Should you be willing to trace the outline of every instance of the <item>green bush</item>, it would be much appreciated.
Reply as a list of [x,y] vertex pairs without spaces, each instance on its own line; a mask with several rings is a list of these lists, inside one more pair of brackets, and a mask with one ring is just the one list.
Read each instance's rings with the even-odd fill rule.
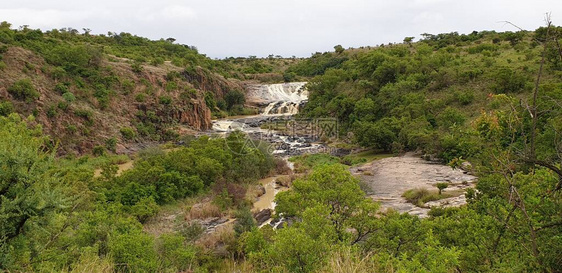
[[240,210],[236,213],[236,218],[237,220],[234,226],[235,235],[240,236],[242,233],[251,231],[252,229],[256,228],[256,222],[251,212],[248,208],[245,208]]
[[457,101],[462,105],[467,105],[471,104],[474,100],[474,92],[470,91],[471,90],[468,90],[464,91],[459,91],[455,92],[454,96]]
[[109,252],[115,263],[117,272],[158,272],[158,259],[154,243],[152,236],[139,231],[133,233],[121,234],[110,237],[109,246]]
[[125,127],[120,129],[120,132],[125,139],[130,140],[134,139],[136,137],[136,133],[135,133],[134,129],[133,129],[129,127]]
[[111,138],[110,138],[105,141],[105,145],[107,149],[108,150],[114,152],[116,151],[117,139],[118,138],[113,137]]
[[462,112],[455,108],[449,107],[447,107],[437,118],[439,125],[444,127],[447,128],[454,125],[461,125],[466,121],[466,117]]
[[160,96],[159,99],[159,103],[164,105],[168,105],[172,103],[172,98],[169,96]]
[[437,183],[436,186],[437,187],[439,191],[439,195],[441,195],[443,190],[449,186],[449,184],[445,182],[439,182],[441,183]]
[[69,90],[67,84],[63,83],[57,83],[55,86],[55,91],[56,91],[60,94],[65,94],[63,93],[69,92]]
[[73,93],[69,92],[67,92],[62,95],[62,97],[67,101],[65,102],[71,103],[75,101],[76,99],[76,98]]
[[138,62],[134,62],[131,66],[132,71],[138,74],[142,72],[143,70],[143,66]]
[[244,104],[245,102],[245,97],[243,93],[239,91],[235,90],[231,90],[233,91],[230,91],[225,95],[226,109],[230,111],[231,110],[236,106],[240,106]]
[[79,45],[59,44],[52,49],[45,57],[47,62],[56,66],[60,66],[68,73],[77,75],[82,74],[91,69],[97,69],[101,61],[101,50],[88,45]]
[[209,92],[205,92],[204,99],[205,97],[205,102],[208,108],[209,107],[211,110],[212,111],[216,111],[217,104],[214,96],[213,93]]
[[51,77],[56,80],[60,80],[64,78],[67,74],[63,67],[55,67],[50,73]]
[[175,79],[175,78],[179,78],[180,77],[180,73],[177,71],[171,71],[169,72],[168,72],[166,76],[166,80],[171,81]]
[[172,81],[168,81],[166,84],[166,91],[170,92],[178,89],[178,86],[176,82]]
[[9,101],[3,101],[1,102],[0,103],[0,116],[7,116],[13,112],[14,112],[14,108],[12,103]]
[[144,197],[134,204],[131,208],[132,215],[136,217],[137,218],[139,222],[144,223],[151,217],[155,215],[156,215],[159,210],[159,207],[152,196],[148,197]]
[[125,79],[121,81],[121,87],[123,91],[124,94],[129,94],[134,91],[135,87],[135,83],[133,81],[126,79]]
[[92,151],[93,155],[97,156],[101,156],[105,155],[105,147],[100,145],[98,145],[94,147]]
[[164,64],[165,61],[164,58],[158,57],[154,58],[150,61],[150,63],[151,65],[156,66],[163,64]]
[[508,67],[500,67],[496,72],[494,76],[495,83],[492,87],[496,93],[518,93],[522,91],[525,87],[527,83],[527,79],[525,75]]
[[71,134],[73,134],[77,132],[77,127],[74,125],[69,124],[68,126],[67,124],[66,130]]
[[135,100],[138,102],[144,102],[146,97],[146,95],[142,93],[140,93],[135,96]]
[[182,236],[170,234],[164,234],[158,238],[157,245],[157,251],[160,257],[162,263],[165,268],[172,268],[178,272],[189,272],[193,265],[196,261],[197,254],[196,249],[192,246],[184,244],[184,239]]
[[57,105],[58,108],[64,111],[67,111],[69,107],[69,103],[65,101],[59,101]]
[[1,59],[0,62],[0,70],[5,70],[3,69],[7,68],[7,66]]
[[74,114],[77,116],[82,118],[88,121],[93,121],[93,112],[85,109],[76,109],[75,111],[74,109]]
[[38,98],[39,98],[40,94],[36,91],[30,79],[24,79],[16,81],[11,87],[9,87],[7,91],[15,98],[19,100],[24,100],[28,102],[30,102]]
[[52,106],[49,106],[46,112],[47,117],[52,118],[56,116],[57,114],[57,110],[56,106],[50,105]]
[[389,127],[384,121],[379,121],[374,123],[361,122],[355,123],[355,133],[356,141],[361,145],[367,147],[373,147],[379,149],[383,149],[386,151],[392,151],[392,143],[396,140],[397,136]]

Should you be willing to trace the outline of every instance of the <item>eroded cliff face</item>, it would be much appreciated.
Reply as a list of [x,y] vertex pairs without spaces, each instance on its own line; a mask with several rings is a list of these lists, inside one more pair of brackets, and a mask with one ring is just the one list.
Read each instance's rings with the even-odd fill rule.
[[211,116],[211,110],[207,106],[204,100],[193,100],[190,107],[186,107],[182,108],[176,110],[173,115],[173,119],[178,121],[182,124],[186,124],[197,130],[206,130],[211,129],[212,125]]

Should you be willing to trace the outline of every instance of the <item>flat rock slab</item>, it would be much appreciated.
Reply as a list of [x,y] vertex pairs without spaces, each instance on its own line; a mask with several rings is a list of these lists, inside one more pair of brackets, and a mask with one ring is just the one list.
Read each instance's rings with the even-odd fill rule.
[[[356,167],[350,168],[352,173],[360,176],[360,179],[368,186],[369,190],[368,195],[375,200],[380,202],[382,208],[391,208],[400,212],[405,212],[422,217],[426,217],[429,209],[416,207],[415,205],[406,202],[402,195],[407,190],[418,188],[424,188],[430,190],[436,190],[435,184],[441,182],[446,182],[450,184],[444,192],[472,187],[478,178],[459,169],[453,169],[449,166],[443,165],[439,163],[424,160],[413,153],[408,153],[402,156],[385,158]],[[441,200],[431,203],[432,207],[437,205],[450,206],[453,204],[459,206],[466,203],[464,197],[454,197]]]

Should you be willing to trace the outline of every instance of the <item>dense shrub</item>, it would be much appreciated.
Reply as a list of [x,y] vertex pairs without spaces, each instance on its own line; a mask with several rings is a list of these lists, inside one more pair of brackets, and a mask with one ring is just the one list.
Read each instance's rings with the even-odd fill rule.
[[243,93],[239,91],[235,90],[231,90],[233,91],[230,91],[226,94],[224,99],[226,103],[226,110],[231,110],[236,106],[240,106],[244,104],[245,102],[245,97]]
[[157,99],[159,99],[159,103],[164,105],[168,105],[172,103],[172,98],[169,96],[161,96]]
[[121,134],[125,139],[130,140],[134,139],[136,135],[135,131],[132,128],[128,127],[123,127],[125,128],[121,128],[120,131]]
[[108,150],[114,152],[116,151],[117,139],[118,138],[113,137],[108,139],[105,142],[105,146],[107,149]]
[[55,86],[55,91],[56,91],[60,94],[62,95],[63,94],[67,92],[69,92],[69,88],[68,88],[67,84],[63,83],[57,83]]
[[62,97],[67,101],[65,102],[71,103],[75,101],[76,99],[76,98],[73,93],[69,92],[67,92],[62,95]]
[[38,98],[40,94],[36,91],[30,79],[24,79],[16,81],[11,87],[10,86],[7,90],[13,97],[19,100],[24,100],[28,102],[30,102]]
[[0,116],[7,116],[11,113],[14,112],[14,108],[12,103],[9,101],[0,101]]
[[106,151],[105,147],[100,145],[98,145],[94,147],[92,151],[92,154],[96,156],[101,156],[105,155],[105,151]]

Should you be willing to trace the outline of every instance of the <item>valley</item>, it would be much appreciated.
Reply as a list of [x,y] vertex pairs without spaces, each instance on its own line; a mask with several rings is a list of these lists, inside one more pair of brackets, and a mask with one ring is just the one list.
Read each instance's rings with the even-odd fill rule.
[[199,52],[197,47],[176,43],[174,38],[153,40],[126,33],[93,34],[70,29],[43,30],[0,24],[0,272],[484,272],[559,272],[561,263],[562,156],[562,28],[549,23],[533,31],[474,31],[470,33],[423,34],[417,42],[408,36],[403,42],[351,48],[335,46],[334,51],[317,52],[305,58],[279,56],[213,59]]

